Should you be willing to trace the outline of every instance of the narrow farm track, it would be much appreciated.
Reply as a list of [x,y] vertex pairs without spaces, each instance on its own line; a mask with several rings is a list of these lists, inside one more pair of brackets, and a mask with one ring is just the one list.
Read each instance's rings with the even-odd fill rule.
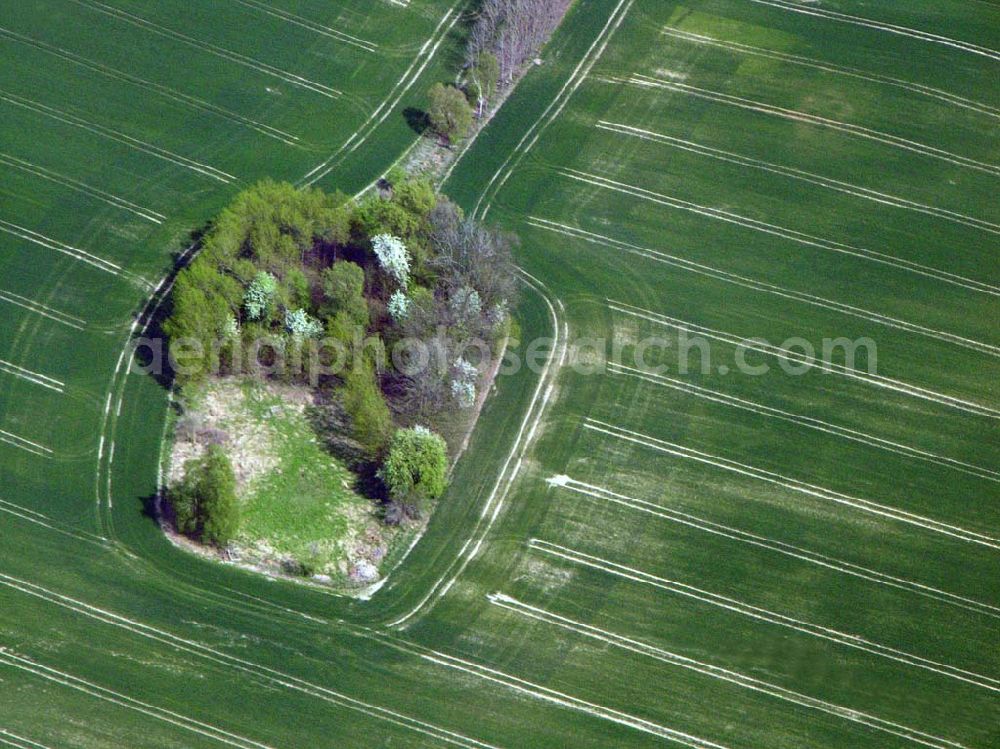
[[[431,525],[379,590],[365,600],[205,561],[168,543],[147,513],[160,484],[171,401],[156,381],[130,372],[133,340],[147,333],[170,297],[174,268],[198,250],[190,235],[245,185],[266,176],[356,194],[377,180],[417,137],[403,116],[435,81],[454,79],[468,7],[454,0],[229,0],[196,8],[169,0],[41,0],[0,11],[0,167],[0,745],[24,749],[143,747],[574,747],[989,749],[999,740],[1000,494],[1000,360],[996,118],[1000,8],[989,2],[803,3],[786,0],[580,0],[501,110],[449,171],[442,189],[471,214],[518,232],[522,288],[515,372],[501,376]],[[871,340],[878,348],[861,369],[845,353],[819,360],[825,340]]]

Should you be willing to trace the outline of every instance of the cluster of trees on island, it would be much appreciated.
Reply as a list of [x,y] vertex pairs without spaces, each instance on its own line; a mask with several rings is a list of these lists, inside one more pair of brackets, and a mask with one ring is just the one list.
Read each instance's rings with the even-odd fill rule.
[[[357,465],[376,466],[389,520],[418,515],[424,503],[444,492],[449,448],[438,432],[476,405],[486,375],[508,333],[517,282],[511,251],[516,238],[467,218],[458,206],[436,193],[429,181],[395,173],[360,201],[266,180],[237,196],[204,233],[200,253],[177,277],[164,324],[176,383],[182,390],[214,375],[245,374],[311,383],[329,395],[343,416],[342,455]],[[212,448],[185,469],[185,479],[170,494],[177,530],[222,546],[231,540],[238,524],[232,472],[221,449]]]

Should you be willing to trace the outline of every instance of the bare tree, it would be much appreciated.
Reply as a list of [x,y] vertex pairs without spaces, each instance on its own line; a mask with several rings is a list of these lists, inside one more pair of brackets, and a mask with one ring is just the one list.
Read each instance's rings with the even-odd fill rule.
[[466,56],[467,66],[475,65],[482,53],[492,52],[499,62],[501,84],[510,83],[519,67],[534,56],[559,24],[573,0],[481,0],[470,34]]

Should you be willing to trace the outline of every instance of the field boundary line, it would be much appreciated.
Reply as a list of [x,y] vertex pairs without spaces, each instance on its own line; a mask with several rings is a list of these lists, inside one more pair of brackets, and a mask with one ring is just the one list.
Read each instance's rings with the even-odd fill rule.
[[47,529],[83,542],[95,544],[103,547],[109,540],[105,537],[83,531],[70,530],[66,527],[60,528],[56,524],[63,525],[57,521],[47,516],[25,507],[0,498],[0,511]]
[[65,383],[61,381],[46,375],[38,373],[2,359],[0,359],[0,371],[5,372],[11,375],[32,383],[52,390],[59,393],[63,393],[65,389]]
[[455,670],[494,683],[518,693],[626,727],[637,731],[669,740],[692,749],[728,749],[724,746],[612,708],[606,707],[506,673],[502,671],[419,645],[411,641],[392,638],[383,633],[371,633],[369,637],[403,653],[421,658],[436,665]]
[[81,318],[57,310],[42,303],[9,291],[0,290],[0,300],[47,318],[64,325],[81,331],[85,329],[87,322]]
[[35,101],[0,90],[0,99],[23,109],[37,113],[67,125],[72,126],[124,145],[138,151],[185,168],[226,184],[237,178],[232,175],[216,168],[188,158],[142,140],[133,137],[112,128],[106,127]]
[[0,162],[12,167],[57,184],[131,213],[156,224],[161,224],[167,217],[160,213],[133,203],[96,187],[44,168],[13,156],[0,152]]
[[897,87],[935,99],[994,118],[1000,118],[1000,109],[988,105],[953,93],[918,83],[817,59],[720,39],[706,35],[666,27],[661,30],[662,34],[695,43],[718,47],[743,54],[777,60],[876,83]]
[[8,648],[0,646],[0,664],[27,672],[44,679],[87,694],[98,699],[144,714],[162,721],[225,744],[242,749],[274,749],[269,746],[226,731],[170,710],[152,705],[73,675],[45,665],[34,659],[19,655]]
[[822,361],[788,349],[773,345],[761,339],[745,338],[673,318],[625,303],[607,299],[608,308],[613,311],[639,318],[670,328],[692,333],[699,336],[775,357],[782,360],[820,370],[827,374],[834,373],[865,384],[885,389],[982,417],[1000,420],[1000,411],[989,406],[940,393],[885,376],[861,372],[846,366],[827,361]]
[[776,7],[783,10],[870,28],[921,40],[926,42],[940,44],[974,54],[984,56],[994,60],[1000,60],[1000,52],[983,46],[908,27],[809,6],[777,0],[749,0],[758,4]]
[[728,669],[698,660],[631,638],[556,614],[550,611],[528,604],[508,595],[498,592],[486,596],[490,603],[503,609],[657,661],[682,668],[804,708],[815,710],[935,749],[951,748],[966,749],[961,743],[940,737],[851,708],[845,707]]
[[1000,550],[1000,539],[914,513],[843,493],[750,465],[636,432],[601,421],[588,418],[584,424],[584,428],[676,457],[690,460],[785,488],[796,492],[917,527],[962,541]]
[[185,104],[189,107],[212,114],[237,123],[254,130],[266,136],[292,146],[298,145],[299,137],[204,100],[107,65],[89,59],[64,49],[16,32],[0,27],[0,36],[5,36],[113,79],[120,80],[156,93],[173,102]]
[[343,92],[299,75],[276,67],[247,56],[205,41],[199,40],[136,15],[95,0],[70,0],[76,4],[114,18],[162,37],[169,38],[221,58],[282,80],[291,85],[314,92],[331,99],[336,99],[342,96]]
[[556,171],[564,177],[667,207],[688,212],[819,249],[846,255],[877,263],[992,296],[1000,296],[1000,287],[996,286],[876,251],[822,238],[796,230],[762,221],[721,209],[714,208],[641,188],[587,172],[563,168]]
[[527,545],[533,550],[618,577],[659,589],[733,612],[762,622],[787,628],[801,633],[917,668],[922,669],[990,691],[1000,692],[1000,680],[941,663],[877,643],[857,635],[849,634],[801,620],[686,584],[667,579],[553,543],[532,538]]
[[6,729],[0,729],[0,743],[5,743],[18,749],[51,749],[45,745],[28,739],[15,734]]
[[[542,114],[532,125],[491,178],[474,206],[471,216],[485,221],[495,199],[526,154],[533,148],[549,125],[558,117],[603,54],[613,36],[631,9],[635,0],[620,0],[603,28],[555,97]],[[492,191],[492,196],[487,201],[481,215],[479,215],[483,202]]]
[[80,249],[53,239],[34,231],[13,223],[0,219],[0,230],[24,240],[68,256],[76,260],[90,265],[102,271],[115,275],[119,275],[123,272],[121,266]]
[[0,440],[19,448],[43,457],[52,457],[54,453],[52,449],[36,442],[25,438],[0,428]]
[[530,215],[524,222],[534,227],[584,241],[604,247],[611,246],[629,253],[717,280],[837,312],[893,328],[920,335],[996,357],[1000,357],[1000,347],[920,325],[862,308],[733,273],[653,249],[635,245],[581,229]]
[[929,145],[859,125],[843,122],[820,116],[719,92],[639,74],[634,74],[629,78],[615,81],[628,85],[651,89],[661,89],[789,120],[813,125],[862,138],[927,157],[944,161],[958,166],[1000,177],[1000,165],[980,161]]
[[520,472],[525,454],[532,443],[537,429],[545,414],[554,389],[554,382],[565,361],[568,350],[568,325],[556,311],[556,304],[562,312],[562,303],[557,298],[555,306],[549,297],[546,285],[523,270],[519,270],[526,284],[542,297],[549,311],[553,330],[553,345],[513,444],[482,509],[471,534],[458,553],[421,601],[404,615],[388,623],[387,628],[399,627],[446,594],[474,557],[479,553],[503,506],[510,489]]
[[281,19],[292,25],[296,25],[335,40],[364,50],[368,52],[376,52],[380,45],[340,31],[297,15],[288,11],[251,0],[233,0],[239,4]]
[[994,234],[1000,234],[1000,224],[988,221],[945,209],[921,203],[812,173],[792,167],[788,167],[704,145],[629,125],[601,120],[595,125],[600,129],[657,143],[729,163],[776,174],[891,207],[913,211]]
[[50,590],[38,585],[0,572],[0,585],[4,586],[86,617],[130,632],[138,636],[161,643],[193,657],[198,657],[268,682],[276,687],[280,687],[382,720],[464,749],[499,749],[491,745],[386,708],[375,705],[266,666],[215,649],[194,640],[187,639]]
[[683,380],[609,361],[608,366],[611,374],[631,377],[721,404],[771,418],[775,418],[907,457],[922,460],[994,482],[1000,482],[1000,472],[865,433],[818,419],[786,411],[692,384]]
[[565,489],[574,493],[611,503],[715,535],[778,553],[841,573],[902,590],[994,618],[1000,618],[1000,607],[988,604],[913,581],[898,577],[810,550],[805,548],[722,524],[694,515],[613,491],[609,489],[577,480],[565,475],[551,477],[548,481],[550,487]]

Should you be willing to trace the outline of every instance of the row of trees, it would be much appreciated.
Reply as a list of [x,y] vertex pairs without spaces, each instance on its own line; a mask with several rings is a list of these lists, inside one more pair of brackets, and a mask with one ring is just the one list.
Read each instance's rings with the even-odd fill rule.
[[429,93],[428,121],[433,131],[447,141],[453,142],[465,136],[471,128],[474,117],[482,117],[491,101],[499,89],[511,83],[518,70],[538,52],[562,20],[573,0],[480,0],[470,31],[465,53],[463,88],[439,83],[434,85]]
[[481,0],[470,33],[466,51],[466,67],[474,71],[491,57],[495,60],[499,85],[506,85],[511,82],[519,68],[535,56],[559,24],[573,0]]

